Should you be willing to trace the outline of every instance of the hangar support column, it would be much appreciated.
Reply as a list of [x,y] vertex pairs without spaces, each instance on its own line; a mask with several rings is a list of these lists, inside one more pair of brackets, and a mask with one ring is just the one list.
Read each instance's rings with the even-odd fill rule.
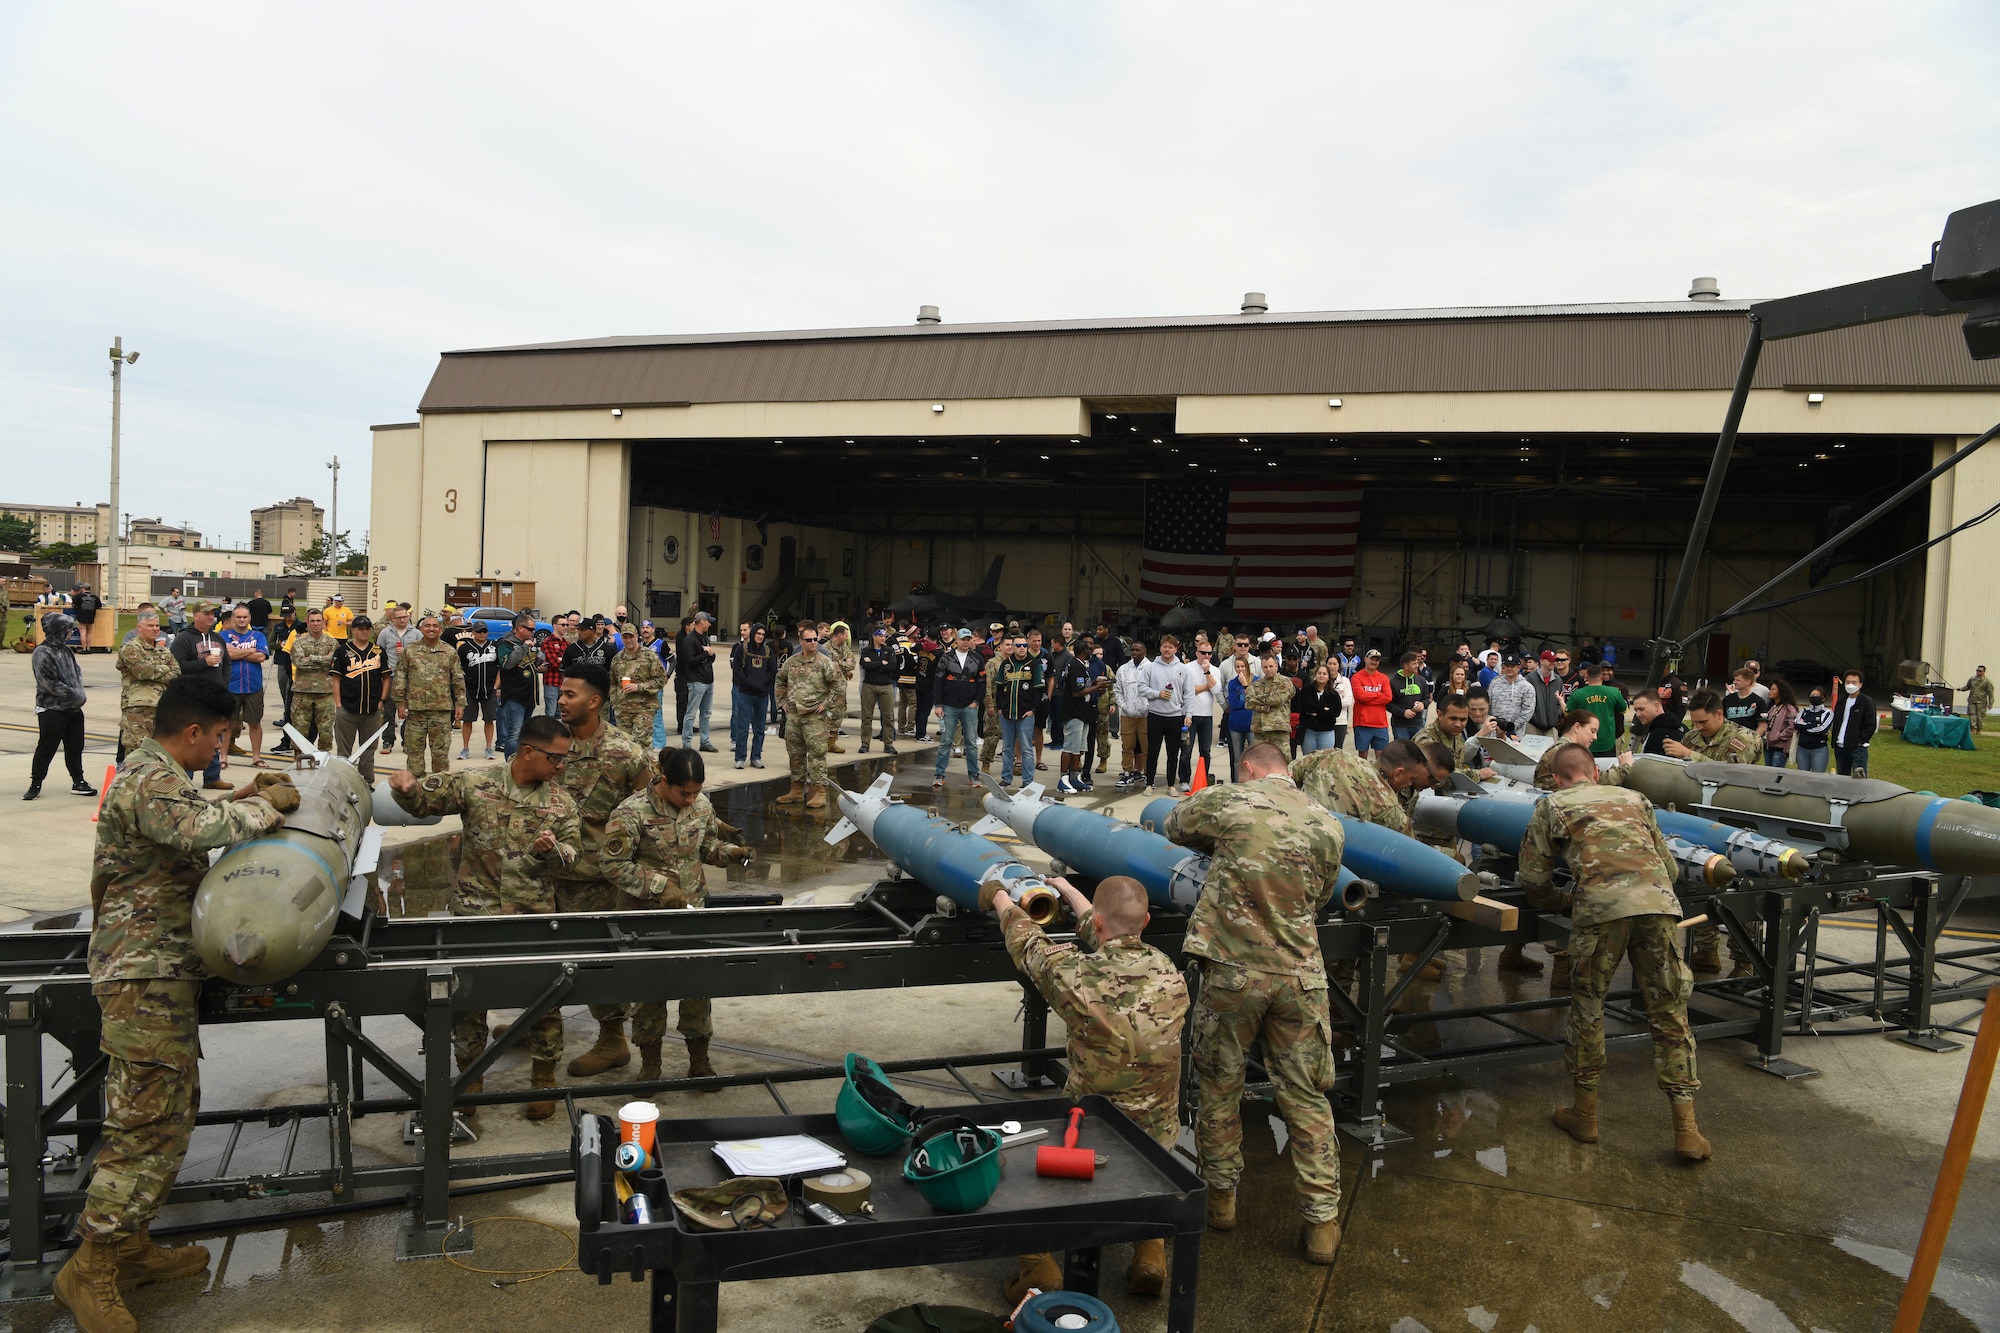
[[[1946,630],[1953,542],[1945,542],[1930,549],[1927,558],[1921,651],[1925,660],[1940,672],[1945,672]],[[1955,470],[1944,474],[1931,483],[1928,537],[1935,538],[1955,525],[1954,508],[1956,474]],[[1955,437],[1936,439],[1933,448],[1933,465],[1940,463],[1967,441]]]
[[[1990,674],[2000,670],[2000,616],[1994,613],[1993,582],[2000,573],[2000,519],[1968,529],[1931,550],[1926,582],[1924,652],[1941,679],[1962,685],[1977,665],[1987,664]],[[1930,536],[1935,536],[2000,504],[2000,450],[1989,444],[1960,463],[1949,478],[1948,509],[1941,515],[1934,483]],[[1961,447],[1974,437],[1959,437],[1938,442],[1946,450]],[[1932,627],[1938,625],[1934,656]]]

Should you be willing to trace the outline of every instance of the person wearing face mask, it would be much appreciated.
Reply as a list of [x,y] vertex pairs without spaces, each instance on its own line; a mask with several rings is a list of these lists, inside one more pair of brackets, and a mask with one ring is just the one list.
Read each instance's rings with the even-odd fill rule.
[[1857,671],[1848,671],[1844,677],[1833,709],[1834,718],[1829,737],[1837,771],[1842,776],[1867,777],[1868,745],[1878,726],[1877,708],[1872,698],[1862,691],[1862,675]]
[[1814,688],[1794,723],[1794,730],[1797,740],[1797,763],[1800,771],[1826,773],[1828,765],[1828,736],[1834,721],[1833,710],[1827,707],[1825,690]]

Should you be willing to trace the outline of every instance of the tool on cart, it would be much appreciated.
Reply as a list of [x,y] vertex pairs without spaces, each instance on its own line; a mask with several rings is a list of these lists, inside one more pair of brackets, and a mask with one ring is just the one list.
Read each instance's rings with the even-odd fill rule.
[[1095,1179],[1096,1155],[1091,1149],[1077,1147],[1081,1120],[1085,1115],[1083,1107],[1079,1106],[1072,1109],[1062,1146],[1048,1145],[1038,1148],[1036,1156],[1037,1176],[1077,1179],[1087,1181]]

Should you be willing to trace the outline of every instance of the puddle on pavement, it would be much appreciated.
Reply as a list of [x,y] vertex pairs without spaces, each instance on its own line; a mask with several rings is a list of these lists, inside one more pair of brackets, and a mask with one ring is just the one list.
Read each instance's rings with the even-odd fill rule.
[[[742,840],[759,851],[756,865],[708,871],[709,893],[778,891],[790,898],[826,884],[856,892],[886,873],[890,863],[871,842],[858,834],[829,847],[823,838],[840,816],[832,801],[820,812],[775,805],[776,798],[787,790],[789,779],[782,777],[705,789],[721,820],[742,830]],[[411,841],[387,850],[379,883],[391,917],[418,917],[445,911],[459,856],[459,837],[456,833]],[[953,821],[966,824],[980,818],[982,790],[966,786],[961,769],[952,773],[942,791],[931,788],[932,757],[927,752],[845,764],[833,771],[835,780],[852,791],[863,789],[884,772],[894,773],[893,794],[913,806],[941,809]]]

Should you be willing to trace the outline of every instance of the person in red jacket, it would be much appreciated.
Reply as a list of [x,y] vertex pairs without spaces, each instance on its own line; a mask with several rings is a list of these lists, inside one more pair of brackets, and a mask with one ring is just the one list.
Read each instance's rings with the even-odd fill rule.
[[1381,655],[1379,650],[1371,649],[1364,655],[1363,667],[1353,675],[1350,682],[1354,700],[1355,750],[1364,756],[1371,751],[1386,749],[1390,739],[1389,705],[1394,697],[1391,680],[1379,670]]

